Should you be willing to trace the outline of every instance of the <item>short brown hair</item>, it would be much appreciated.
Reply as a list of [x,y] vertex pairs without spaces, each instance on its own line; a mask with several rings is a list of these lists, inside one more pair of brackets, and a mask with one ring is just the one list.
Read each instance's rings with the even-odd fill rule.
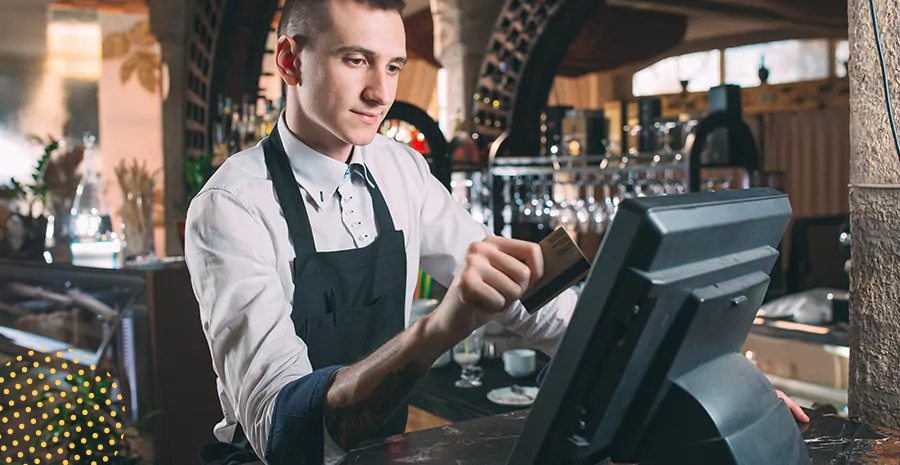
[[[329,7],[332,0],[285,0],[278,29],[279,36],[284,35],[302,39],[306,43],[310,44],[314,42],[314,38],[320,33],[330,27]],[[360,4],[367,5],[387,11],[395,11],[401,15],[406,5],[406,0],[354,0]]]

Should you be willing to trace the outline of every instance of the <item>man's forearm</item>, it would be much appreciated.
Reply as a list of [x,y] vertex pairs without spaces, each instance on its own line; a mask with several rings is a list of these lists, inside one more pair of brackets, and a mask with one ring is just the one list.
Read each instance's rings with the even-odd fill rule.
[[363,360],[336,373],[327,393],[325,408],[326,425],[331,436],[340,447],[347,450],[373,435],[390,417],[424,376],[438,356],[456,344],[457,335],[445,330],[431,315],[421,319]]

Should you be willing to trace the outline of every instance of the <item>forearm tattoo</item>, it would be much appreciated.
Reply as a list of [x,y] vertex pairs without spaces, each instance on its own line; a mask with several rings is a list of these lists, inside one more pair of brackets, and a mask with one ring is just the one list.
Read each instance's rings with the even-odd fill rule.
[[[394,413],[410,394],[412,390],[428,371],[408,364],[397,372],[387,373],[371,393],[363,399],[349,405],[350,394],[363,380],[359,379],[336,383],[332,386],[333,402],[327,403],[325,409],[326,426],[332,438],[338,446],[345,450],[349,450],[363,441],[370,439],[375,433]],[[360,379],[369,376],[378,376],[378,369],[399,353],[399,347],[390,343],[362,363],[367,366],[353,367],[361,370]]]

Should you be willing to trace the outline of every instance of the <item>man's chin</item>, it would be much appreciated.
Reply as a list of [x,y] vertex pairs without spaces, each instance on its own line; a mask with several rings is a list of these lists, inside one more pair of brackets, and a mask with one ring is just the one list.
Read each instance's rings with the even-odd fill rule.
[[348,134],[346,140],[351,144],[355,146],[365,146],[371,144],[375,137],[377,131],[358,131],[352,134]]

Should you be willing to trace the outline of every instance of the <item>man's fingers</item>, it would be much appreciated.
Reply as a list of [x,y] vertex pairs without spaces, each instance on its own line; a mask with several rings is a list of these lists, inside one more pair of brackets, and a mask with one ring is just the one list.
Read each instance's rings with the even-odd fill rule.
[[796,403],[780,390],[776,390],[777,396],[783,400],[789,408],[793,415],[796,420],[801,422],[808,423],[810,420],[808,416],[799,405],[796,404]]
[[463,273],[460,277],[461,290],[460,291],[463,304],[473,305],[483,310],[493,313],[505,307],[506,301],[505,297],[499,292],[488,284],[484,282],[482,275],[472,268]]
[[[491,266],[506,275],[514,282],[519,284],[522,293],[527,290],[531,283],[531,270],[529,266],[514,257],[503,252],[498,248],[494,247],[493,244],[485,244],[485,253]],[[514,297],[516,300],[519,296]]]
[[529,286],[535,282],[543,276],[544,268],[543,255],[538,244],[531,242],[495,236],[490,236],[483,241],[486,243],[496,246],[498,250],[516,259],[525,263],[529,268],[531,273]]

